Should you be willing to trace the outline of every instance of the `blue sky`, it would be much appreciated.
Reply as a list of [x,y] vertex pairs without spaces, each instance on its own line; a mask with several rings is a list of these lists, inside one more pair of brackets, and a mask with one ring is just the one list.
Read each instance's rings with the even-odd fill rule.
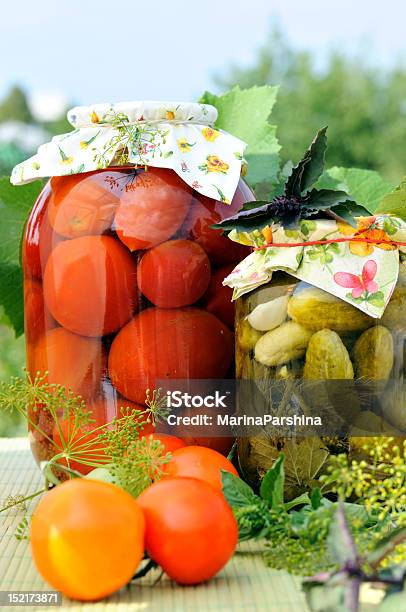
[[406,21],[406,4],[400,0],[329,0],[163,0],[143,2],[136,0],[68,0],[6,1],[2,5],[0,25],[0,50],[2,61],[0,76],[0,96],[14,82],[22,83],[33,95],[43,92],[63,93],[75,103],[132,99],[194,99],[206,88],[213,88],[213,73],[223,73],[231,63],[246,65],[255,59],[255,52],[265,40],[272,19],[277,20],[295,47],[313,51],[320,62],[332,48],[344,50],[350,54],[362,54],[378,65],[393,64],[405,57],[404,28]]

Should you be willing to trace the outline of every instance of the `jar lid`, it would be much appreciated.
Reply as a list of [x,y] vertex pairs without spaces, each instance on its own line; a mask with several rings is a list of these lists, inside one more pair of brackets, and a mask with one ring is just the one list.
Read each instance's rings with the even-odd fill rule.
[[[281,270],[350,304],[374,318],[381,318],[395,288],[399,276],[400,252],[403,259],[406,253],[406,222],[399,218],[386,215],[357,218],[357,228],[332,219],[302,220],[298,229],[288,230],[277,224],[264,230],[245,232],[231,231],[228,237],[233,241],[254,247],[254,251],[240,263],[225,279],[223,284],[233,288],[233,300],[271,281],[273,273]],[[401,284],[406,285],[403,272]]]
[[175,122],[175,121],[195,123],[203,125],[213,125],[217,119],[218,115],[217,109],[213,105],[186,102],[136,101],[128,101],[113,104],[107,103],[101,103],[88,106],[78,106],[69,110],[67,114],[67,118],[70,124],[75,128],[87,127],[92,124],[103,124],[103,121],[109,122],[112,112],[118,115],[124,115],[129,122],[154,121]]
[[112,104],[108,103],[76,107],[68,111],[68,120],[75,129],[67,134],[56,136],[50,142],[40,146],[36,155],[17,165],[12,171],[11,182],[16,185],[26,183],[39,178],[77,174],[115,166],[132,164],[172,169],[191,187],[203,195],[230,204],[238,184],[246,143],[232,135],[214,127],[218,112],[212,105],[184,102],[133,101]]

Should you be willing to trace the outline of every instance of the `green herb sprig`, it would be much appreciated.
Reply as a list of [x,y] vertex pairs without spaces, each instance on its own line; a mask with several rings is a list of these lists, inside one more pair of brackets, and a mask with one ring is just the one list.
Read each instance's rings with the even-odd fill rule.
[[[285,457],[283,452],[264,477],[258,494],[246,483],[231,474],[223,473],[223,492],[237,519],[239,527],[240,540],[264,539],[266,544],[264,558],[267,564],[276,569],[283,569],[295,574],[308,575],[324,571],[331,571],[338,568],[336,556],[332,554],[327,541],[339,503],[335,498],[341,501],[345,515],[351,526],[352,536],[361,553],[365,555],[375,549],[383,538],[400,528],[406,527],[405,505],[406,485],[405,468],[406,464],[405,449],[393,448],[392,455],[388,452],[391,442],[387,439],[376,443],[371,451],[370,460],[355,461],[346,455],[335,457],[327,475],[320,479],[320,487],[315,487],[310,495],[306,493],[288,502],[284,501],[285,479],[284,469]],[[400,542],[382,562],[406,564],[406,545]],[[322,488],[329,491],[329,498],[322,496]],[[392,497],[391,492],[396,486],[398,490]],[[382,495],[378,495],[377,490],[382,490]],[[357,503],[352,502],[357,497]]]
[[370,215],[369,211],[365,207],[358,204],[343,190],[327,189],[317,189],[315,185],[323,173],[325,165],[325,157],[327,146],[327,126],[319,130],[311,144],[298,164],[292,168],[289,167],[283,191],[280,195],[275,195],[271,201],[253,202],[246,203],[240,212],[212,226],[227,231],[235,230],[243,232],[249,232],[262,229],[278,222],[286,228],[296,228],[301,220],[323,215],[344,221],[356,227],[355,216]]
[[[153,482],[161,478],[164,464],[170,460],[170,453],[165,453],[164,447],[159,441],[149,437],[141,437],[142,430],[146,424],[159,422],[165,412],[164,402],[160,396],[160,390],[149,390],[146,397],[147,409],[143,411],[122,407],[119,415],[107,423],[96,426],[92,411],[88,410],[83,399],[61,385],[47,383],[47,374],[38,374],[34,380],[28,374],[22,378],[15,377],[9,383],[5,382],[0,383],[0,412],[15,410],[26,420],[30,428],[48,445],[50,456],[48,460],[40,463],[46,479],[46,484],[44,488],[26,497],[18,495],[4,503],[0,512],[16,508],[47,491],[47,482],[58,485],[62,472],[67,479],[82,476],[70,467],[74,463],[92,468],[104,467],[108,469],[114,482],[136,497]],[[58,433],[58,443],[54,438],[54,432]]]

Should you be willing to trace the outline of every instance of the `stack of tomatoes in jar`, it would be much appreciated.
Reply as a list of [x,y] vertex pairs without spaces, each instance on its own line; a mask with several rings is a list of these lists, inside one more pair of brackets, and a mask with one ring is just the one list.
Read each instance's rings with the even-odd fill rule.
[[[25,320],[28,370],[32,377],[46,372],[48,382],[62,385],[83,397],[97,424],[109,422],[124,406],[143,410],[147,389],[155,389],[157,381],[169,379],[220,379],[232,375],[234,348],[233,332],[234,312],[230,289],[222,286],[222,280],[247,253],[247,248],[231,242],[211,225],[239,211],[244,202],[255,198],[241,179],[230,205],[204,197],[192,189],[172,170],[151,167],[147,168],[122,167],[52,178],[43,191],[34,207],[27,224],[23,247],[23,259],[25,279]],[[37,441],[36,459],[47,457],[46,440]],[[47,420],[46,414],[38,410],[37,418]]]

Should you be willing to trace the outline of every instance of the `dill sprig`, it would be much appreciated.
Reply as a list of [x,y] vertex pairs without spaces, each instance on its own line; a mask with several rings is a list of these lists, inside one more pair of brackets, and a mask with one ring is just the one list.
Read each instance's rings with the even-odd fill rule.
[[15,495],[8,495],[5,499],[1,510],[14,509],[15,512],[26,512],[27,508],[26,502],[26,498],[21,494]]
[[105,168],[109,166],[112,152],[114,152],[114,164],[121,166],[130,163],[135,152],[138,157],[138,163],[141,165],[147,165],[149,155],[162,157],[161,144],[165,144],[169,131],[161,128],[156,125],[152,125],[147,122],[130,123],[128,116],[124,113],[118,113],[111,108],[101,119],[100,124],[106,124],[116,129],[115,133],[103,146],[102,150],[95,150],[94,160],[97,164],[98,168]]
[[14,534],[16,539],[20,541],[25,540],[29,540],[29,530],[30,526],[28,518],[25,516],[17,526]]
[[123,416],[113,420],[109,427],[99,434],[99,440],[102,444],[106,454],[109,458],[109,464],[108,468],[115,482],[129,493],[136,497],[151,484],[161,478],[163,474],[163,467],[170,459],[170,453],[165,453],[165,449],[162,443],[151,436],[147,437],[140,437],[139,429],[140,425],[136,418],[138,410],[122,409]]
[[[160,396],[160,390],[147,392],[145,411],[121,407],[121,416],[115,417],[112,421],[96,426],[93,414],[87,407],[83,399],[61,385],[48,383],[46,373],[42,376],[39,372],[34,380],[28,373],[24,378],[14,377],[9,383],[5,382],[0,383],[0,410],[16,410],[28,423],[30,427],[38,432],[46,441],[53,454],[49,460],[46,473],[52,470],[54,475],[53,481],[58,482],[58,471],[62,470],[68,478],[76,477],[77,473],[71,469],[72,462],[93,468],[109,465],[117,474],[117,479],[129,490],[136,493],[146,483],[158,478],[161,472],[161,465],[169,459],[162,456],[164,447],[155,441],[140,441],[140,433],[148,422],[157,423],[164,413],[164,401]],[[37,416],[40,411],[46,412],[50,419],[51,429],[57,432],[58,443],[55,442],[53,433],[44,430]]]
[[347,455],[332,456],[330,460],[326,475],[321,476],[320,480],[328,486],[341,499],[348,499],[355,496],[359,503],[363,504],[368,512],[378,512],[379,520],[383,521],[388,518],[406,523],[406,515],[404,511],[406,507],[406,439],[401,445],[397,445],[394,438],[384,437],[373,437],[364,446],[361,460],[353,459]]
[[159,423],[166,419],[166,417],[170,414],[171,410],[167,404],[166,398],[161,396],[162,389],[158,388],[153,390],[147,389],[145,403],[147,407],[146,409],[147,417],[147,422],[153,424],[154,426]]
[[52,436],[40,426],[36,417],[40,411],[47,411],[59,430],[62,439],[63,435],[60,425],[60,419],[69,419],[72,438],[79,429],[90,425],[94,420],[83,399],[61,385],[47,383],[47,373],[42,374],[38,373],[34,379],[27,372],[24,377],[12,377],[9,383],[4,381],[0,383],[0,411],[16,411],[22,418],[26,420],[29,426],[34,429],[52,445],[56,446]]
[[[396,444],[395,438],[387,437],[373,437],[364,445],[362,458],[357,460],[345,455],[339,455],[332,457],[327,473],[319,479],[329,486],[331,491],[341,499],[347,499],[356,498],[357,502],[363,506],[369,515],[376,517],[378,527],[359,534],[358,540],[362,539],[361,545],[366,550],[372,550],[377,541],[393,529],[406,527],[406,440],[401,444]],[[406,564],[406,543],[402,542],[385,561],[386,564],[393,563]]]
[[[7,511],[23,512],[24,516],[16,528],[15,537],[19,540],[28,539],[29,521],[27,502],[47,492],[49,482],[55,485],[61,484],[61,475],[65,478],[81,477],[80,473],[70,467],[72,462],[92,468],[106,467],[110,471],[114,482],[135,497],[163,475],[163,467],[170,459],[170,453],[165,453],[165,446],[151,437],[139,437],[145,425],[151,422],[155,425],[165,414],[165,401],[160,396],[160,390],[147,391],[145,403],[147,407],[145,411],[122,407],[120,416],[107,423],[97,426],[92,412],[87,409],[84,400],[61,385],[48,383],[46,372],[43,376],[39,373],[33,380],[28,373],[23,378],[15,377],[9,382],[0,382],[0,411],[17,411],[27,422],[30,428],[44,438],[53,454],[49,460],[40,464],[45,478],[45,487],[27,496],[19,494],[8,496],[0,509],[0,513]],[[46,432],[40,424],[41,420],[37,417],[42,410],[49,418]],[[58,434],[58,444],[54,439],[55,429]]]

